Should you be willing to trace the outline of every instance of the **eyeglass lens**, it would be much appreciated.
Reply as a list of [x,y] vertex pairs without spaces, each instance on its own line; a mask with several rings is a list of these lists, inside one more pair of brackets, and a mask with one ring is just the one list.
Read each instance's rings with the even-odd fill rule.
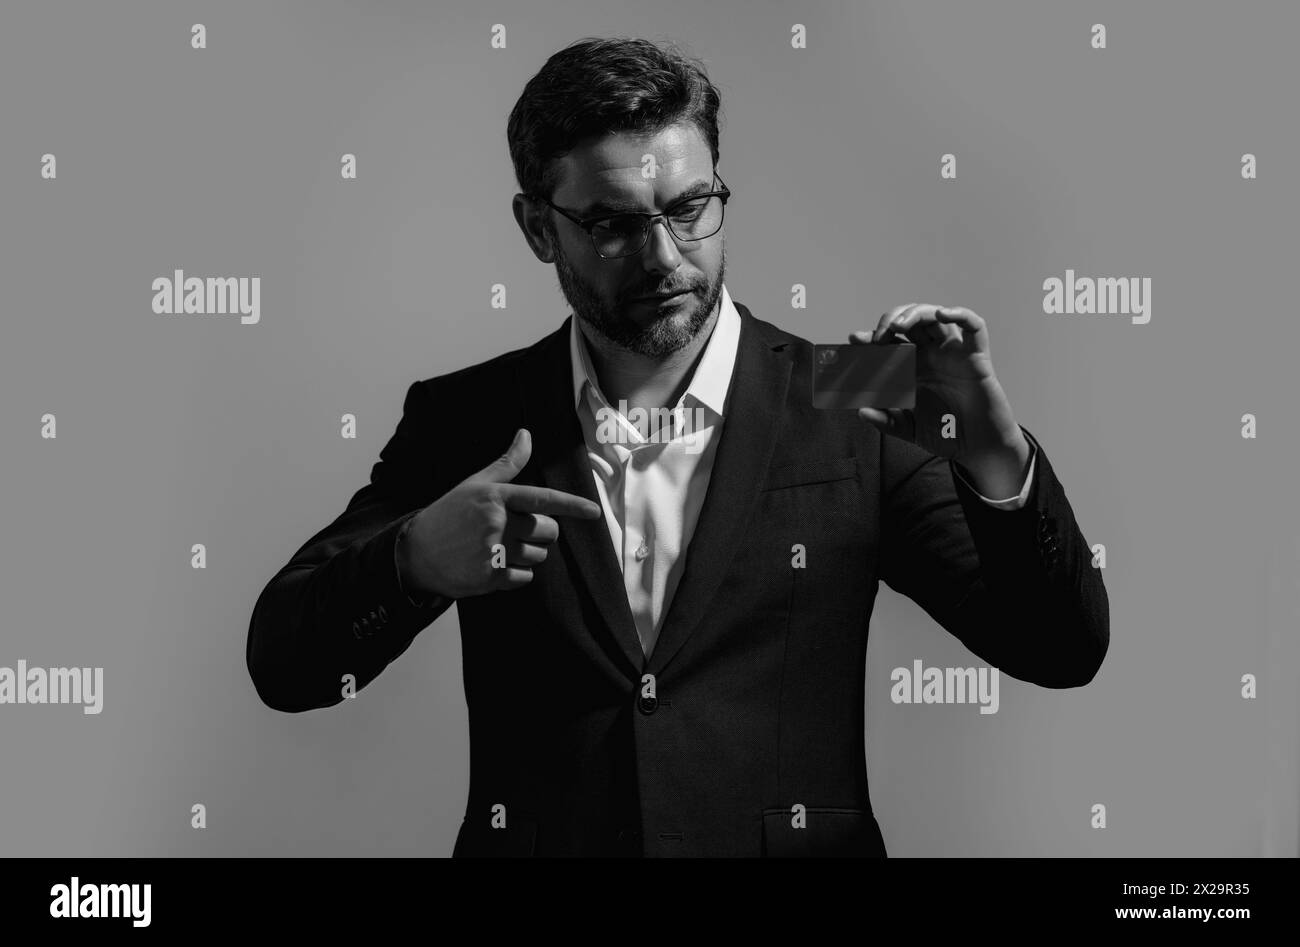
[[[720,196],[712,196],[681,202],[665,219],[678,240],[689,241],[700,240],[711,236],[721,228],[724,204]],[[639,251],[646,241],[649,221],[631,214],[606,219],[592,227],[591,234],[597,250],[604,257],[626,256]]]

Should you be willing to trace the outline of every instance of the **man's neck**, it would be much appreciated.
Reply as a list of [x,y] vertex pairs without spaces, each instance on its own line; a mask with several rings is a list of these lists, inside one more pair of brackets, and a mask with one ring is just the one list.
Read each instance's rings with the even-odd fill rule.
[[599,387],[613,407],[618,408],[620,401],[626,401],[630,410],[640,408],[650,411],[661,408],[672,409],[685,392],[720,316],[721,302],[720,296],[712,314],[699,333],[685,346],[662,359],[639,355],[600,338],[593,339],[586,325],[579,320],[580,335],[585,340]]

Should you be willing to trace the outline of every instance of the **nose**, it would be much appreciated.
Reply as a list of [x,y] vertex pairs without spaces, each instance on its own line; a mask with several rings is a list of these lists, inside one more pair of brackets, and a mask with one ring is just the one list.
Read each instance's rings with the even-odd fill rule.
[[663,218],[651,222],[651,227],[643,253],[645,267],[648,271],[665,274],[673,273],[681,265],[681,256],[672,234]]

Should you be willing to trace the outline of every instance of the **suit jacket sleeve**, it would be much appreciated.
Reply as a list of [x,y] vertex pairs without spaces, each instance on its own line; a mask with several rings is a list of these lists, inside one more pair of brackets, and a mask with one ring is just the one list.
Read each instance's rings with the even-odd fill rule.
[[400,529],[431,499],[421,458],[428,453],[421,436],[431,418],[431,401],[424,382],[415,382],[407,391],[401,421],[371,471],[370,482],[355,494],[342,514],[303,545],[265,587],[255,605],[249,627],[246,656],[249,671],[260,698],[273,709],[295,712],[332,705],[343,701],[343,675],[353,674],[359,691],[406,649],[417,634],[450,606],[451,600],[436,596],[421,604],[400,587],[394,549]]
[[1092,553],[1078,526],[1063,489],[1042,446],[1022,427],[1036,457],[1027,503],[1016,510],[997,509],[984,502],[957,473],[954,464],[905,441],[881,436],[883,537],[881,578],[893,589],[908,596],[984,661],[1017,679],[1059,689],[1087,684],[1098,671],[1109,645],[1108,598],[1099,569],[1091,565]]

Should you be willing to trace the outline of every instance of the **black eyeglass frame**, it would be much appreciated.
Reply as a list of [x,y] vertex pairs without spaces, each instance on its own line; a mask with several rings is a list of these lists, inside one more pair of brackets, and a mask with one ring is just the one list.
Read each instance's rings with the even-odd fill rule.
[[[544,203],[585,231],[592,242],[593,248],[601,259],[610,260],[627,258],[641,252],[647,244],[655,219],[664,217],[666,226],[676,240],[689,243],[698,242],[716,235],[722,228],[721,220],[717,230],[707,236],[690,238],[683,238],[677,234],[668,218],[677,208],[686,203],[716,196],[722,200],[724,221],[726,203],[732,193],[715,170],[714,176],[722,189],[687,196],[674,202],[663,212],[656,214],[632,211],[612,212],[584,218],[580,218],[539,195],[526,195],[533,199]],[[601,254],[592,231],[595,225],[610,219],[632,216],[639,217],[644,221],[644,232],[642,242],[636,249],[615,257],[607,257]]]

